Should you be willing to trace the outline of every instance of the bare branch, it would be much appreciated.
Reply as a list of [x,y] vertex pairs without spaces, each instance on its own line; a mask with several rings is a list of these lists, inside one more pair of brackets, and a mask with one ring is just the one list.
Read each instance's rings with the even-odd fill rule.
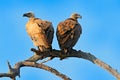
[[[39,63],[32,62],[28,61],[21,61],[23,62],[19,62],[15,64],[14,68],[11,68],[9,72],[7,73],[0,73],[0,77],[9,77],[13,80],[17,80],[14,78],[17,76],[21,76],[19,75],[20,73],[20,68],[25,67],[33,67],[42,69],[50,72],[56,75],[64,80],[72,80],[70,78],[65,75],[61,73],[55,69],[46,65]],[[8,63],[9,65],[10,67],[10,63]]]
[[64,80],[72,80],[70,78],[63,74],[59,72],[55,69],[46,65],[39,63],[41,64],[32,62],[26,61],[20,63],[24,66],[34,67],[38,68],[43,69],[52,73],[60,77]]
[[[63,74],[59,72],[55,69],[41,63],[40,65],[40,63],[36,63],[36,61],[41,60],[48,57],[51,57],[48,52],[43,53],[40,55],[36,55],[39,54],[40,54],[40,52],[36,50],[32,51],[36,53],[30,58],[24,61],[19,62],[15,64],[14,68],[13,69],[8,61],[9,70],[10,69],[8,73],[0,73],[0,77],[9,77],[13,79],[11,80],[15,80],[16,75],[17,76],[20,76],[20,68],[25,67],[33,67],[43,69],[52,73],[56,75],[64,80],[71,80],[70,78]],[[93,55],[89,53],[85,52],[78,50],[80,51],[72,50],[70,54],[61,54],[61,51],[57,50],[54,49],[52,52],[52,57],[57,57],[61,59],[61,58],[64,59],[68,58],[69,57],[81,58],[89,61],[101,67],[109,72],[119,80],[120,80],[120,73],[116,70],[114,69],[109,65],[100,60]]]
[[[69,57],[73,57],[85,59],[101,67],[109,72],[118,79],[120,79],[120,73],[116,70],[111,67],[111,66],[100,60],[93,55],[89,53],[85,52],[78,50],[80,51],[72,50],[70,54],[62,54],[61,56],[61,52],[59,50],[55,50],[55,48],[52,53],[52,56],[62,58],[60,57],[64,57],[64,59]],[[37,52],[37,51],[36,50],[36,52]],[[48,56],[47,55],[47,57],[48,57]],[[39,57],[38,56],[38,58],[39,58]]]
[[[68,55],[63,55],[66,59],[67,57],[78,57],[78,58],[82,58],[91,61],[93,63],[103,68],[104,69],[111,73],[113,76],[115,76],[118,80],[120,79],[120,73],[118,71],[112,68],[111,66],[100,60],[93,55],[89,53],[87,53],[79,50],[79,51],[74,50],[71,52],[71,54]],[[56,53],[55,56],[57,56],[56,54],[58,54],[58,51],[55,50]],[[59,55],[58,55],[59,56]]]

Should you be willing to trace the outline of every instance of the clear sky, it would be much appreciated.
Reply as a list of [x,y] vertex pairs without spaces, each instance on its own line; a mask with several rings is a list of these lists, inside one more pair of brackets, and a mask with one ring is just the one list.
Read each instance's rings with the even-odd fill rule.
[[[11,62],[12,66],[16,63],[18,62],[26,59],[33,55],[33,54],[30,50],[30,48],[34,47],[31,40],[30,39],[27,34],[25,29],[25,25],[28,20],[27,18],[23,18],[22,15],[27,12],[32,11],[35,13],[36,17],[38,17],[42,19],[51,21],[53,23],[55,31],[57,25],[60,21],[64,20],[70,16],[73,12],[76,12],[82,15],[82,19],[80,20],[79,21],[82,26],[83,32],[78,42],[74,48],[78,50],[81,50],[86,52],[90,52],[103,61],[109,64],[120,72],[120,40],[120,0],[0,0],[0,72],[8,72],[7,61],[8,60]],[[54,68],[67,75],[74,80],[115,80],[115,78],[109,73],[98,66],[95,65],[88,61],[81,59],[73,58],[69,58],[62,61],[61,61],[57,58],[51,61],[46,63],[48,65]],[[50,73],[46,71],[40,69],[30,68],[22,68],[21,71],[21,78],[17,78],[17,80],[61,80],[61,79]],[[58,49],[59,49],[56,38],[56,35],[54,38],[53,44],[53,48]],[[10,80],[7,78],[0,78],[0,80]]]

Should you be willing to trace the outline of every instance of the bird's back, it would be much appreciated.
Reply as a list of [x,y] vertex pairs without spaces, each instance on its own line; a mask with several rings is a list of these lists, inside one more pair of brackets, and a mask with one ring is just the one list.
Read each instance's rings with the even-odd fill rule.
[[71,48],[75,45],[79,38],[81,33],[82,33],[82,29],[79,23],[76,21],[70,18],[64,21],[59,23],[57,27],[57,33],[56,33],[59,45],[61,49],[67,48]]

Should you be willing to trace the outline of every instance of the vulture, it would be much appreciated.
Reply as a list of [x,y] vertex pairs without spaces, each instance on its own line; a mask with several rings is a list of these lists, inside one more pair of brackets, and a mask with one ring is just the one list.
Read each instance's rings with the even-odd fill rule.
[[52,49],[52,43],[54,32],[54,30],[51,22],[45,20],[41,20],[41,19],[35,17],[34,13],[30,12],[23,14],[23,17],[28,17],[29,19],[29,20],[26,24],[26,31],[32,40],[33,44],[38,47],[38,51],[39,50],[42,52],[47,51],[51,51]]
[[77,42],[79,38],[82,33],[82,29],[80,24],[79,24],[77,19],[80,18],[82,18],[82,16],[76,13],[74,13],[70,16],[71,17],[63,21],[58,24],[56,34],[59,46],[62,52],[62,53],[67,54],[71,53],[70,52],[73,48]]

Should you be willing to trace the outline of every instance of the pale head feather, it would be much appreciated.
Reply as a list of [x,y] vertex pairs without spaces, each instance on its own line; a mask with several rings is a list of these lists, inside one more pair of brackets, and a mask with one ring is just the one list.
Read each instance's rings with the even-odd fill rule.
[[77,13],[74,13],[69,17],[76,20],[79,18],[83,18],[82,17],[81,15]]

